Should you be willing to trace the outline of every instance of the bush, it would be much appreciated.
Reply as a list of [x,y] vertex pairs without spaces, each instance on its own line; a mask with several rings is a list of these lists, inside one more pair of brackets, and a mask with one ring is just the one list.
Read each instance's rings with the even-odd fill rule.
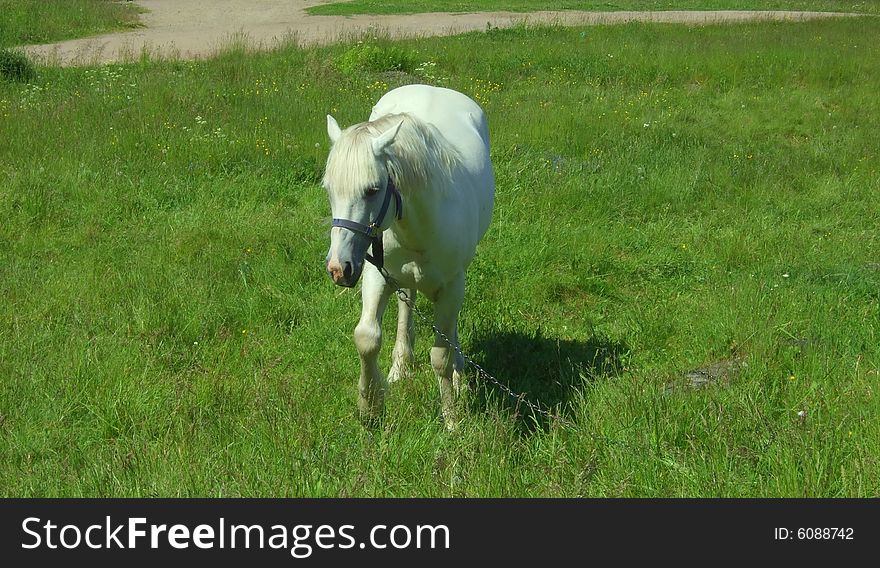
[[33,65],[27,57],[25,53],[19,50],[15,50],[4,48],[0,48],[0,78],[11,81],[28,82],[32,80],[37,76]]

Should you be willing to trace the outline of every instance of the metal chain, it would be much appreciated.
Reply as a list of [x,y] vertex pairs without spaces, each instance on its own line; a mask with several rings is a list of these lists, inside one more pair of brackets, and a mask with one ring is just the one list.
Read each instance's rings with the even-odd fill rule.
[[379,271],[389,285],[393,287],[398,298],[409,306],[414,313],[424,322],[428,323],[434,332],[450,347],[469,364],[478,371],[478,375],[482,375],[486,379],[511,397],[517,401],[517,409],[522,402],[533,411],[553,420],[568,423],[567,419],[527,399],[524,393],[518,393],[489,373],[484,368],[462,351],[460,347],[435,325],[426,315],[416,308],[415,303],[401,287],[398,281],[392,277],[385,267],[378,267]]

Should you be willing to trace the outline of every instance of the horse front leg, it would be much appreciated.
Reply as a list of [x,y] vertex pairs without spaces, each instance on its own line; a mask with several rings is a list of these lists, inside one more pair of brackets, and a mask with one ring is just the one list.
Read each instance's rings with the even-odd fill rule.
[[442,412],[447,429],[454,430],[457,425],[457,420],[455,404],[456,400],[456,394],[453,379],[456,367],[460,367],[456,350],[450,346],[447,340],[458,347],[457,321],[464,297],[464,274],[460,273],[451,284],[440,290],[434,303],[434,322],[437,329],[440,333],[435,332],[435,338],[434,345],[431,351],[431,362],[438,379],[440,390]]
[[360,319],[354,331],[354,341],[360,357],[359,397],[358,403],[361,419],[369,424],[374,422],[381,416],[384,406],[384,398],[387,385],[386,379],[378,365],[378,358],[381,346],[381,321],[391,291],[381,274],[371,264],[364,268],[362,279],[362,310]]
[[[399,298],[398,303],[398,313],[397,332],[395,344],[392,354],[392,366],[388,376],[388,382],[392,383],[409,375],[412,369],[413,356],[415,332],[411,304]],[[416,288],[404,290],[413,305],[416,299]]]

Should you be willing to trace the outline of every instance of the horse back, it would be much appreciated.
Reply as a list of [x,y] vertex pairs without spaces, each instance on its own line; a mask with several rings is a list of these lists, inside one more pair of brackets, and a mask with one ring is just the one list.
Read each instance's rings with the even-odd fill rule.
[[451,187],[444,191],[445,199],[455,202],[460,211],[468,211],[465,215],[456,215],[459,221],[467,226],[461,228],[461,235],[473,233],[475,239],[467,248],[474,246],[487,230],[491,221],[494,198],[494,173],[490,157],[489,134],[486,114],[476,102],[462,93],[449,89],[424,85],[407,85],[388,92],[376,103],[370,117],[371,121],[389,114],[406,113],[431,126],[453,148],[461,159],[460,168],[451,183]]
[[425,85],[407,85],[388,92],[375,105],[370,117],[371,121],[389,114],[406,113],[434,126],[452,145],[468,151],[469,155],[474,149],[488,157],[489,139],[487,120],[485,113],[477,103],[462,93],[450,89]]

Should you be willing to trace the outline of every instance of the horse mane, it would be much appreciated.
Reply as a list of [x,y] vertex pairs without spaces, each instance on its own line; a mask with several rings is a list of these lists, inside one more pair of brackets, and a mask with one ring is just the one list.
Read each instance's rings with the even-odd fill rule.
[[[345,130],[333,146],[328,157],[323,183],[326,188],[332,187],[336,191],[354,194],[368,187],[379,187],[384,181],[383,160],[398,190],[403,194],[431,186],[441,188],[449,184],[439,183],[442,178],[449,178],[460,159],[459,155],[433,126],[422,121],[408,113],[387,114],[375,120],[354,125]],[[402,124],[394,139],[387,149],[385,156],[377,160],[372,150],[372,140],[402,120]]]

